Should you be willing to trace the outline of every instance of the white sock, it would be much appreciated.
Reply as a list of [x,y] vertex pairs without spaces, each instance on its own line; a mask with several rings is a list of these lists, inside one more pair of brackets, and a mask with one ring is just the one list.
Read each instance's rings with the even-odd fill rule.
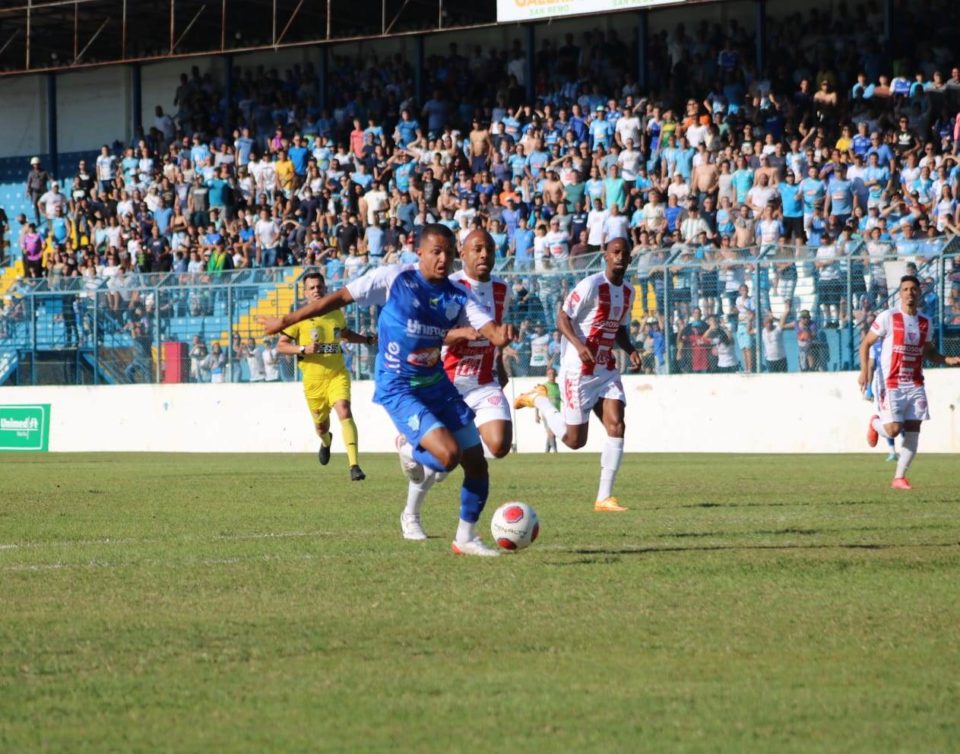
[[410,482],[408,484],[408,495],[404,513],[409,514],[419,515],[423,503],[426,497],[428,492],[436,482],[436,474],[433,470],[425,469],[425,475],[423,481],[417,484]]
[[901,478],[905,476],[917,451],[919,438],[919,432],[908,432],[904,431],[902,435],[901,447],[896,472],[896,477]]
[[495,460],[496,456],[492,453],[485,442],[481,438],[481,442],[485,458],[489,460]]
[[879,417],[875,417],[872,421],[872,425],[874,429],[878,432],[880,436],[889,439],[891,439]]
[[458,524],[457,532],[455,537],[455,541],[460,542],[467,542],[476,538],[476,523],[466,521],[461,519]]
[[558,438],[562,438],[566,433],[566,424],[561,414],[553,405],[548,397],[540,395],[534,400],[534,404],[549,428]]
[[612,495],[613,486],[622,460],[624,443],[624,438],[606,437],[601,454],[601,465],[600,482],[597,497],[598,501],[606,499]]

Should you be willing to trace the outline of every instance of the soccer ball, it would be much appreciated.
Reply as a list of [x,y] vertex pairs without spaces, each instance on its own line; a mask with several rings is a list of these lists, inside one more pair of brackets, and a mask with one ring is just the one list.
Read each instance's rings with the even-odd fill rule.
[[539,522],[537,514],[531,506],[521,502],[507,502],[499,507],[494,513],[491,522],[491,530],[493,538],[501,548],[511,551],[521,550],[529,546],[539,536]]

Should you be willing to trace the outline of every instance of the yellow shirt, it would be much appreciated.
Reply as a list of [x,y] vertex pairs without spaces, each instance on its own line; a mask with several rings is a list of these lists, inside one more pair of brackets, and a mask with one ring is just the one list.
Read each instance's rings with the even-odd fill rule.
[[293,163],[288,159],[283,161],[277,161],[274,166],[277,177],[278,183],[281,189],[288,189],[293,187],[294,169]]
[[347,327],[342,311],[337,310],[323,316],[309,319],[291,326],[283,330],[283,334],[289,337],[298,345],[307,346],[315,343],[323,345],[319,353],[306,355],[300,358],[299,363],[305,382],[309,380],[325,380],[337,372],[346,371],[341,348],[341,333]]

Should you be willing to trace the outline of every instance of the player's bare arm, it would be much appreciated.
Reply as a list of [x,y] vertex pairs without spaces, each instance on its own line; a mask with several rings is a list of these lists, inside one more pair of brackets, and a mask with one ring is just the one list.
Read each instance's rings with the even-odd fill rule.
[[557,326],[562,335],[576,350],[582,362],[586,364],[590,364],[595,363],[595,359],[592,353],[585,343],[582,342],[574,329],[569,317],[562,309],[557,316]]
[[310,318],[321,316],[337,309],[341,309],[352,303],[353,299],[347,288],[341,288],[340,290],[308,303],[293,312],[284,315],[280,317],[259,317],[258,321],[264,329],[266,334],[275,334],[290,326]]
[[354,344],[362,344],[370,346],[374,345],[377,341],[377,334],[361,333],[347,328],[343,328],[340,334],[343,341]]
[[617,331],[615,339],[616,344],[628,355],[632,370],[639,370],[643,364],[639,352],[633,344],[630,338],[629,332],[626,326],[621,325]]
[[515,340],[516,338],[515,330],[512,324],[500,324],[490,321],[479,329],[479,333],[488,340],[495,346],[502,347]]
[[451,346],[459,342],[476,340],[481,337],[479,331],[472,327],[468,326],[454,328],[448,331],[444,338],[444,345]]
[[870,376],[869,365],[870,359],[869,354],[871,348],[878,338],[878,335],[872,331],[868,331],[861,341],[860,350],[860,360],[861,368],[858,378],[858,382],[861,392],[865,391],[870,382]]
[[960,356],[946,356],[940,353],[935,346],[931,342],[927,342],[924,348],[924,358],[934,364],[949,366],[960,366]]

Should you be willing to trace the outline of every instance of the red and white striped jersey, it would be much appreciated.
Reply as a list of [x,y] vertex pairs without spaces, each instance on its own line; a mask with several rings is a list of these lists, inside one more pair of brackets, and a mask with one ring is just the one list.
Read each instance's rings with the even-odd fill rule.
[[[450,380],[462,395],[478,387],[497,382],[496,359],[498,349],[484,338],[473,341],[462,341],[451,347],[444,347],[442,354],[444,368]],[[472,280],[461,270],[449,276],[450,281],[472,292],[482,308],[497,324],[501,324],[509,305],[509,287],[505,281],[493,275],[487,282]]]
[[879,367],[887,388],[899,388],[923,385],[924,381],[922,370],[923,353],[930,336],[930,320],[922,315],[910,315],[898,309],[889,309],[879,313],[870,330],[882,339]]
[[634,289],[628,284],[614,285],[606,277],[605,273],[600,272],[581,280],[567,297],[563,305],[563,310],[570,319],[575,333],[594,355],[596,365],[583,363],[576,350],[563,338],[561,345],[561,365],[563,369],[587,374],[615,370],[615,362],[613,352],[617,330],[629,321]]

